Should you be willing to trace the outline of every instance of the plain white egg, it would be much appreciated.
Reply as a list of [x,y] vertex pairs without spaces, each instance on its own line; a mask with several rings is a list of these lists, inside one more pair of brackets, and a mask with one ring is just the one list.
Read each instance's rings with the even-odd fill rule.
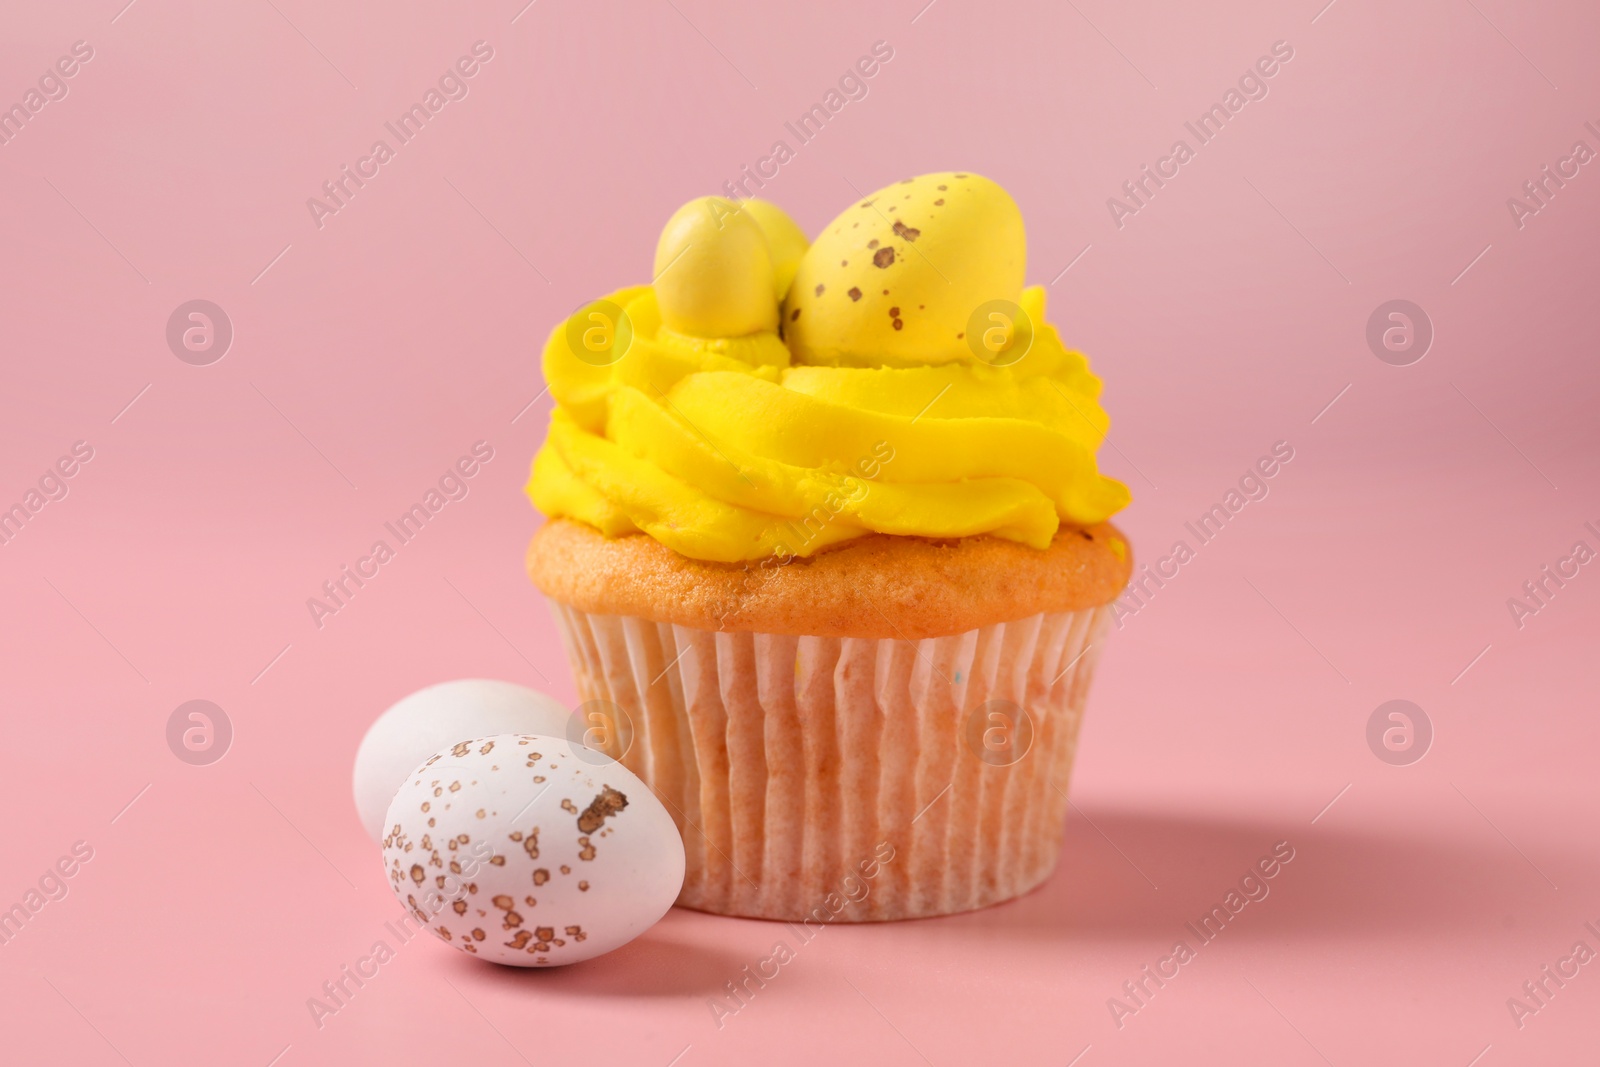
[[358,814],[370,838],[380,843],[385,835],[384,816],[399,785],[424,759],[463,738],[515,732],[566,737],[572,714],[559,702],[530,688],[502,681],[466,679],[441,683],[417,691],[395,703],[372,724],[359,747],[354,763],[353,788]]
[[684,882],[685,856],[681,837],[666,809],[641,780],[610,757],[558,737],[505,733],[458,743],[432,756],[405,779],[387,811],[383,856],[391,886],[410,919],[461,951],[498,963],[533,967],[560,966],[592,958],[621,946],[652,926],[673,904]]

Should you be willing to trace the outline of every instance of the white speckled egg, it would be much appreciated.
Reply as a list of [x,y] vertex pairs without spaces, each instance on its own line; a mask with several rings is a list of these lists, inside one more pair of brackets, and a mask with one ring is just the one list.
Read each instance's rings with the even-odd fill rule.
[[509,733],[569,736],[571,713],[556,700],[530,688],[508,682],[479,679],[463,679],[436,684],[406,696],[383,713],[368,730],[359,747],[354,763],[353,786],[358,814],[370,838],[381,843],[386,830],[383,820],[399,784],[423,759],[463,738]]
[[452,946],[490,961],[517,966],[559,966],[595,957],[627,943],[656,922],[671,907],[682,885],[686,863],[681,838],[667,811],[642,781],[610,757],[559,738],[526,734],[504,734],[461,742],[432,756],[405,780],[388,808],[382,852],[393,891],[414,920]]

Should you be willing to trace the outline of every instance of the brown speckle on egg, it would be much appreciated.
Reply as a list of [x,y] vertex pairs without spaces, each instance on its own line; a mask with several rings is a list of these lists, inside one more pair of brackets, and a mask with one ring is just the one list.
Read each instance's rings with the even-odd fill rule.
[[945,202],[943,198],[939,198],[933,202],[934,206],[943,206]]
[[589,861],[593,860],[596,854],[596,848],[591,844],[588,836],[580,836],[577,841],[580,846],[579,859],[585,861]]
[[906,226],[902,220],[897,220],[893,225],[893,230],[895,234],[909,242],[914,242],[921,234],[921,230]]
[[892,326],[897,332],[903,328],[903,320],[897,318],[892,321]]
[[543,885],[548,881],[550,876],[548,869],[542,868],[534,869],[532,876],[533,883],[537,886]]
[[500,855],[494,855],[489,859],[489,863],[494,866],[504,866],[505,862],[505,857]]
[[606,819],[620,812],[627,807],[628,802],[625,795],[608,785],[602,785],[602,792],[595,797],[577,820],[578,829],[584,833],[592,833],[603,826]]
[[587,892],[589,888],[589,882],[586,880],[582,880],[577,885],[578,889],[583,892]]
[[452,905],[453,910],[459,915],[464,915],[467,910],[467,903],[463,900],[457,900]]
[[466,756],[470,749],[470,742],[464,741],[458,743],[452,747],[451,752],[452,756],[461,757]]
[[486,939],[486,933],[480,928],[474,928],[471,932],[471,936],[476,941],[482,941]]
[[814,290],[814,295],[820,297],[825,291],[825,284],[817,284]]
[[561,808],[566,811],[573,814],[577,814],[578,809],[570,798],[563,798],[560,804]]
[[867,243],[867,248],[872,249],[878,248],[880,242],[876,239],[873,239]]
[[853,287],[847,291],[847,295],[854,301],[859,301],[863,295],[861,291],[858,287]]
[[479,750],[479,755],[487,755],[494,747],[494,740],[488,740]]
[[873,261],[874,265],[880,269],[886,268],[894,263],[895,259],[894,249],[891,247],[885,247],[880,249],[874,254]]
[[443,939],[447,941],[452,940],[452,936],[446,927],[441,926],[436,929],[437,934]]
[[897,305],[888,309],[888,313],[891,318],[899,317],[900,309]]
[[425,871],[423,867],[417,863],[411,866],[410,875],[414,883],[419,885],[425,880]]
[[572,872],[570,866],[564,864],[559,867],[560,872],[564,875],[568,875]]
[[797,308],[792,311],[790,318],[791,321],[796,321],[800,317],[801,309]]

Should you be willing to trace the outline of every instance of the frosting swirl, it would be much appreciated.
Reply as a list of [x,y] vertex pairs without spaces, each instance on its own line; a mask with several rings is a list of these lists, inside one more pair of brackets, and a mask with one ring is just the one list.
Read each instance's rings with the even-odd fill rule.
[[[580,520],[612,537],[641,531],[687,557],[724,563],[811,555],[824,547],[874,532],[939,539],[989,534],[1045,549],[1062,523],[1085,526],[1101,522],[1129,503],[1127,487],[1099,473],[1094,455],[1110,424],[1098,401],[1101,384],[1080,353],[1067,349],[1046,319],[1043,288],[1023,289],[1018,303],[1033,324],[1031,348],[1011,366],[995,366],[973,358],[920,365],[797,365],[777,332],[763,330],[737,337],[699,338],[675,331],[664,322],[656,287],[638,285],[581,309],[553,331],[544,349],[543,370],[556,405],[546,442],[535,457],[527,493],[545,515]],[[626,314],[627,345],[612,363],[580,358],[573,346],[597,311],[612,317],[618,307]]]

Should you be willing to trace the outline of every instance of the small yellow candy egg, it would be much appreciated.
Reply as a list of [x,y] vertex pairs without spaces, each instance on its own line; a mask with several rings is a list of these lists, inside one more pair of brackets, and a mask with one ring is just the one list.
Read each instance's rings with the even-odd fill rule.
[[[803,256],[783,308],[784,337],[797,363],[863,366],[929,364],[978,359],[1004,365],[983,347],[984,330],[994,329],[993,309],[1016,306],[1024,285],[1026,245],[1021,213],[1009,194],[996,183],[977,174],[948,172],[919,176],[886,187],[857,202],[828,224]],[[967,336],[976,322],[980,331],[976,343]]]
[[781,302],[786,294],[798,268],[801,258],[809,246],[809,242],[801,228],[789,215],[776,205],[759,199],[750,199],[742,202],[742,209],[754,218],[766,236],[774,268],[776,297]]
[[675,332],[701,338],[731,338],[776,329],[778,309],[773,263],[766,236],[755,218],[732,201],[718,197],[702,197],[682,206],[664,226],[655,254],[655,291],[664,326]]

